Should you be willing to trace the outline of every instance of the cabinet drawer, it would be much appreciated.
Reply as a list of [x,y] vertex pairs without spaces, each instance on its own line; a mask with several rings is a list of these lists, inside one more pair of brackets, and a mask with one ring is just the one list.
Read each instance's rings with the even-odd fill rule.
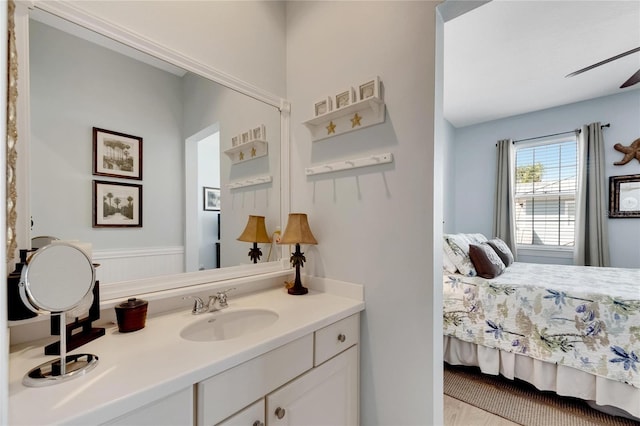
[[319,330],[315,332],[315,352],[314,365],[316,366],[324,362],[339,353],[358,343],[359,339],[359,314],[355,314]]
[[313,338],[310,334],[203,381],[197,384],[197,425],[213,425],[232,415],[282,385],[313,367]]

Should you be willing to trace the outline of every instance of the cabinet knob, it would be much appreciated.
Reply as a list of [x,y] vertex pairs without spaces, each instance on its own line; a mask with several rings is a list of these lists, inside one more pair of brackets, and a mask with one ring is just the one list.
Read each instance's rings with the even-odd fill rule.
[[337,338],[339,342],[344,343],[346,339],[346,335],[341,333],[342,334],[339,334]]
[[264,423],[259,420],[257,420],[251,425],[254,426],[264,426]]
[[278,419],[282,419],[285,415],[286,414],[286,410],[283,408],[279,407],[275,409],[275,414]]

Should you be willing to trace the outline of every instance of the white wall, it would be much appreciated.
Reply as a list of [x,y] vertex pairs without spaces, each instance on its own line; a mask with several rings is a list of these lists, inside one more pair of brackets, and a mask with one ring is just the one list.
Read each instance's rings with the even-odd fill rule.
[[[245,228],[249,215],[264,215],[268,233],[272,233],[280,223],[280,112],[274,107],[257,101],[251,98],[218,85],[212,85],[209,80],[191,74],[185,77],[185,99],[189,100],[185,105],[185,135],[192,135],[215,123],[219,124],[221,152],[231,148],[231,138],[243,132],[263,124],[265,125],[268,144],[268,155],[233,165],[227,155],[221,154],[220,162],[221,216],[221,266],[225,267],[251,262],[248,253],[250,245],[235,240]],[[232,182],[242,181],[264,175],[272,175],[272,182],[248,187],[230,190],[227,185]],[[262,247],[263,255],[260,261],[265,261],[268,254],[268,248]],[[196,195],[199,204],[201,197],[201,188]]]
[[[30,25],[31,141],[30,175],[31,179],[31,210],[34,223],[32,235],[51,235],[64,239],[77,239],[93,242],[93,249],[106,249],[163,246],[183,246],[183,190],[182,105],[182,81],[178,77],[32,20]],[[92,126],[143,137],[143,181],[92,176]],[[143,228],[92,229],[92,180],[102,180],[143,185]],[[175,226],[167,226],[168,217]]]
[[[488,236],[492,233],[493,204],[496,157],[495,144],[497,140],[509,138],[516,140],[571,130],[593,122],[610,123],[612,127],[604,129],[605,147],[605,176],[640,174],[640,162],[634,160],[623,166],[614,166],[612,162],[619,161],[623,155],[612,148],[616,142],[627,146],[640,136],[640,89],[619,94],[466,127],[455,129],[455,142],[453,152],[455,164],[455,179],[448,183],[449,189],[445,192],[454,198],[455,213],[453,217],[455,232],[481,232]],[[618,267],[640,268],[640,219],[608,219],[611,266]]]
[[86,11],[130,30],[169,48],[281,97],[285,97],[285,42],[284,3],[279,1],[182,1],[178,0],[158,1],[124,1],[114,2],[110,0],[96,1],[77,0],[68,2]]
[[219,211],[214,211],[204,210],[204,187],[213,188],[220,188],[220,134],[217,132],[212,135],[198,142],[197,163],[198,161],[198,189],[202,195],[198,203],[199,229],[199,269],[210,269],[218,267],[216,260],[216,243],[218,240],[218,221]]
[[[441,308],[434,307],[438,285],[433,284],[433,222],[436,208],[433,203],[435,2],[395,2],[292,2],[287,5],[287,94],[292,103],[291,180],[292,210],[308,213],[310,226],[318,242],[317,246],[303,247],[307,260],[303,272],[319,276],[360,283],[365,286],[366,309],[362,322],[361,371],[361,425],[441,424],[441,408],[437,402],[442,393],[441,376],[434,372],[442,369],[441,329],[434,327],[434,317],[441,317]],[[362,82],[372,75],[379,75],[384,86],[387,114],[385,123],[317,142],[311,142],[309,131],[300,123],[312,117],[313,103],[324,96],[338,93],[342,88]],[[393,164],[306,177],[304,167],[381,152],[393,152]]]

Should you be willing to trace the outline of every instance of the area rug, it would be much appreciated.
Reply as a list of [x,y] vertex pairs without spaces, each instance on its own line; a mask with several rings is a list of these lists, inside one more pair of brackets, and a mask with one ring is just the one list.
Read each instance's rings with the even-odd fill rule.
[[444,394],[516,423],[527,426],[593,426],[600,425],[623,426],[638,426],[640,423],[629,419],[607,415],[589,407],[585,402],[578,399],[557,396],[554,392],[541,392],[528,383],[518,380],[510,380],[500,376],[483,375],[477,368],[445,365],[444,374]]

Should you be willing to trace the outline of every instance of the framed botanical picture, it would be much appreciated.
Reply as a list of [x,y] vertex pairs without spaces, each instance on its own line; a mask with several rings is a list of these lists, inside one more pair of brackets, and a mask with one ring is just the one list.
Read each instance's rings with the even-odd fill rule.
[[241,134],[241,144],[243,144],[249,142],[251,139],[251,133],[250,131],[246,131]]
[[93,180],[93,228],[108,227],[142,227],[142,185],[138,184],[124,183]]
[[335,96],[335,105],[337,109],[345,107],[354,103],[354,91],[351,87],[346,90],[342,91]]
[[609,178],[610,184],[609,193],[610,197],[609,218],[640,218],[640,174],[635,175],[613,176]]
[[208,211],[220,211],[220,188],[203,187],[203,210]]
[[143,139],[140,137],[93,127],[93,175],[116,177],[142,180],[142,153]]
[[362,101],[363,100],[373,97],[380,98],[380,84],[379,77],[375,77],[363,83],[358,86],[358,100]]
[[326,98],[319,101],[314,104],[314,116],[316,117],[327,113],[331,111],[332,109],[332,100],[330,96]]
[[252,140],[262,140],[262,141],[266,140],[266,132],[264,124],[259,126],[251,130],[252,134]]

